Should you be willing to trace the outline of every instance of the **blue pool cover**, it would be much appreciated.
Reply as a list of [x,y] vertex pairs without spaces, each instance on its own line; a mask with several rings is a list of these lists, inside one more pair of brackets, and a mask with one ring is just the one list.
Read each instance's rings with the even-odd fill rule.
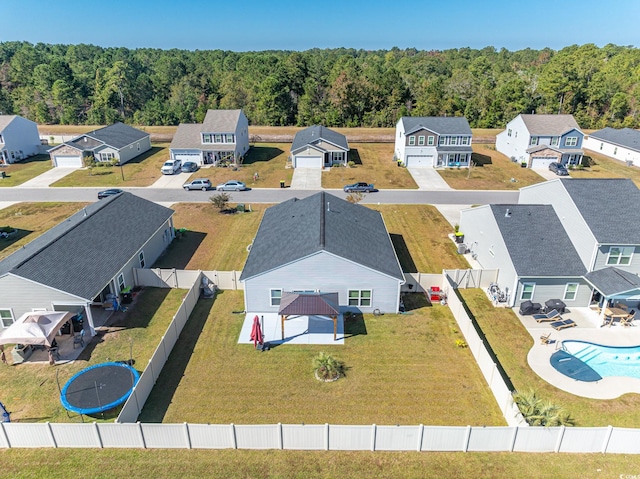
[[601,380],[602,378],[597,372],[584,362],[565,351],[559,350],[552,354],[550,361],[552,366],[561,373],[573,379],[586,382],[593,382]]
[[92,366],[77,373],[66,383],[61,392],[61,402],[66,409],[77,413],[89,415],[107,411],[125,402],[130,395],[133,388],[139,379],[139,373],[132,367],[125,363],[113,362],[108,362]]

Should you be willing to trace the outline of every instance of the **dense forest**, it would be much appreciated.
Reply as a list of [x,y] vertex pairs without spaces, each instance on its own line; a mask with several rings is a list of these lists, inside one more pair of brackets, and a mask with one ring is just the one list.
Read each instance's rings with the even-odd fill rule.
[[489,47],[480,50],[464,48],[441,51],[420,51],[415,49],[372,51],[348,49],[316,49],[305,51],[272,51],[250,52],[106,48],[86,44],[70,45],[31,44],[26,42],[0,42],[0,113],[18,114],[42,124],[109,124],[117,120],[142,125],[175,125],[182,122],[201,122],[209,108],[243,109],[253,125],[305,125],[390,127],[402,116],[465,116],[474,128],[501,128],[519,112],[572,113],[583,128],[640,127],[640,49],[628,46],[573,45],[558,51],[548,49],[511,51]]

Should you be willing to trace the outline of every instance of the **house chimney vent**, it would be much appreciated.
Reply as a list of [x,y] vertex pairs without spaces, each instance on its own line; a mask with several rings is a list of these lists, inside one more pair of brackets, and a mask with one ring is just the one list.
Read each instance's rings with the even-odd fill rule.
[[508,208],[507,208],[505,213],[505,217],[511,217],[511,210]]

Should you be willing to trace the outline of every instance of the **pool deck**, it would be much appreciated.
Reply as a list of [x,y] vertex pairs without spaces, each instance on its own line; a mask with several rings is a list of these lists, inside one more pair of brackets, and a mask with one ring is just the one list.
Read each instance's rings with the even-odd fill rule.
[[[562,315],[563,319],[571,319],[576,322],[577,326],[558,331],[551,327],[549,322],[538,323],[530,316],[520,316],[516,307],[514,311],[534,340],[534,344],[527,357],[529,365],[540,377],[557,388],[575,395],[596,399],[613,399],[627,393],[640,393],[640,379],[625,377],[606,377],[596,382],[584,382],[572,379],[555,370],[550,362],[551,355],[557,350],[561,348],[561,342],[565,340],[579,340],[609,346],[640,346],[640,321],[636,321],[632,326],[622,326],[616,323],[612,326],[601,326],[602,323],[596,312],[588,308],[572,308]],[[551,344],[542,344],[540,337],[550,333]]]

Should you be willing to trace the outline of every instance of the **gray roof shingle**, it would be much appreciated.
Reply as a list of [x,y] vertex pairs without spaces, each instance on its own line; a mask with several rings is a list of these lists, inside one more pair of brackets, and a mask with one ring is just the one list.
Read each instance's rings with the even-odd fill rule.
[[211,110],[210,108],[207,112],[201,128],[201,132],[206,133],[235,133],[236,129],[242,110],[239,109],[235,110]]
[[425,128],[438,134],[447,135],[473,135],[466,117],[402,117],[401,120],[404,126],[405,135],[418,129]]
[[17,116],[18,115],[0,115],[0,131],[4,130]]
[[127,192],[112,197],[92,203],[32,241],[0,262],[0,275],[10,273],[89,300],[93,299],[150,238],[173,215],[173,211]]
[[135,142],[143,139],[149,136],[151,134],[119,122],[113,124],[100,129],[89,132],[85,134],[87,136],[114,148],[121,149]]
[[266,210],[240,278],[242,281],[301,259],[320,251],[326,251],[388,275],[399,280],[404,280],[392,243],[380,213],[363,206],[350,203],[323,191],[303,199],[293,198]]
[[594,132],[589,135],[590,137],[608,142],[620,146],[636,151],[640,152],[640,131],[629,128],[617,129],[607,127],[605,128]]
[[579,126],[572,115],[568,114],[520,114],[530,134],[534,136],[549,136],[561,135],[573,129],[581,130]]
[[292,142],[291,151],[294,152],[302,148],[319,140],[324,140],[335,145],[344,150],[349,150],[348,142],[347,141],[346,136],[323,126],[315,125],[297,132]]
[[613,267],[607,267],[602,269],[590,272],[585,275],[585,279],[597,289],[605,296],[620,294],[640,289],[640,277],[632,273]]
[[545,205],[491,204],[491,209],[517,274],[521,276],[543,277],[564,276],[581,276],[586,273],[586,269],[567,234],[560,220],[551,205]]

